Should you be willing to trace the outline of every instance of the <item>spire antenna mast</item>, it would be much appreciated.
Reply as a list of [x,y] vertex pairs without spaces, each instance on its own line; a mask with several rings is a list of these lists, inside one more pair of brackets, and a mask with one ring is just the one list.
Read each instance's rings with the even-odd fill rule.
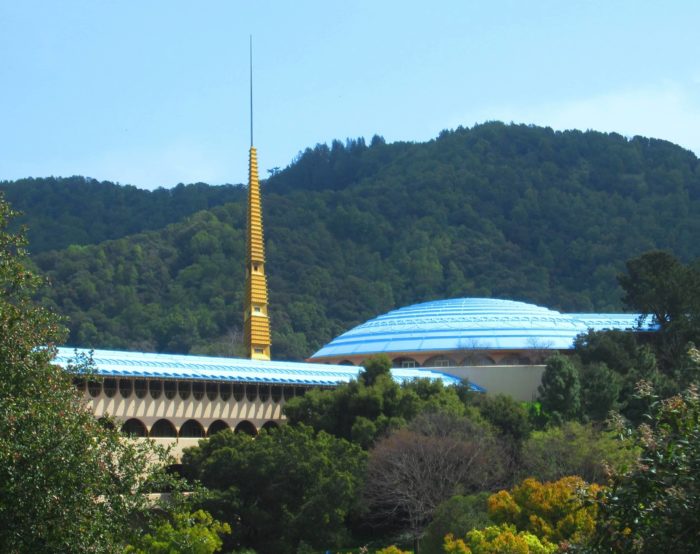
[[251,142],[249,156],[248,204],[247,223],[246,274],[244,317],[244,341],[249,358],[259,360],[270,360],[271,339],[268,312],[268,295],[267,280],[265,272],[265,260],[261,196],[258,172],[257,152],[253,144],[253,85],[252,34],[250,40],[250,124]]
[[250,64],[249,62],[250,70],[250,140],[251,148],[253,145],[253,82],[253,56],[252,35],[250,35],[249,53],[250,57]]

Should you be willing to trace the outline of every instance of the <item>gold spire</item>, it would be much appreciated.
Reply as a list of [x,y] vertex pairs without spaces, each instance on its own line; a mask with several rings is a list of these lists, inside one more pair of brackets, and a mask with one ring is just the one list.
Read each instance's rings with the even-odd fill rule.
[[260,191],[258,176],[257,157],[256,150],[251,144],[249,164],[248,205],[247,230],[246,274],[246,293],[244,317],[244,338],[248,355],[251,359],[270,360],[270,348],[271,344],[268,311],[268,296],[266,275]]

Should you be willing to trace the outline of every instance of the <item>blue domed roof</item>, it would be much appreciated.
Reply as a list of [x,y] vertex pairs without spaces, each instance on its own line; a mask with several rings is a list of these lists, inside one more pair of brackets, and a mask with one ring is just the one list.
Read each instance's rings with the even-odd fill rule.
[[421,303],[398,309],[379,316],[344,333],[316,352],[310,359],[382,353],[461,350],[476,349],[482,350],[571,349],[574,338],[588,329],[634,329],[638,318],[637,314],[564,314],[544,307],[517,301],[488,298],[460,298]]

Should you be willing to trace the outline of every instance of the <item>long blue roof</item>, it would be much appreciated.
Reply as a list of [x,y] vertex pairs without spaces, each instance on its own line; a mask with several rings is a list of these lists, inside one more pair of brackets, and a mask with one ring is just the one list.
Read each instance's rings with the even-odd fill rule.
[[[76,353],[85,355],[91,352],[95,370],[99,376],[120,378],[177,379],[268,384],[276,385],[332,386],[355,379],[363,368],[355,366],[253,360],[245,359],[146,353],[103,350],[91,350],[60,347],[54,363],[64,368],[76,364]],[[447,385],[459,383],[459,379],[436,371],[412,368],[393,368],[392,377],[399,382],[409,381],[417,378],[440,379]]]
[[564,314],[544,307],[517,301],[488,298],[459,298],[421,303],[394,310],[366,322],[342,334],[315,353],[311,358],[340,357],[354,355],[366,355],[384,352],[389,353],[482,349],[486,350],[571,349],[576,336],[590,329],[636,329],[639,316],[635,314]]

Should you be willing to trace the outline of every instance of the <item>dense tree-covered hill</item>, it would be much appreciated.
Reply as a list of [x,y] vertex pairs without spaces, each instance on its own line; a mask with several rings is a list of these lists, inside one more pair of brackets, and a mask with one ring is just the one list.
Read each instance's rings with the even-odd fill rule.
[[[387,143],[377,136],[368,147],[360,140],[307,149],[291,166],[271,177],[263,187],[273,330],[273,355],[283,358],[303,358],[342,330],[393,307],[434,298],[474,295],[520,299],[570,311],[622,309],[616,277],[625,260],[653,248],[667,249],[686,262],[700,256],[700,164],[692,153],[665,141],[592,132],[556,132],[545,128],[490,123],[447,133],[425,144]],[[231,341],[240,334],[245,210],[242,197],[232,203],[193,215],[165,228],[91,246],[72,247],[35,256],[36,263],[54,282],[46,301],[71,318],[71,344],[181,352],[231,353]]]
[[29,226],[30,250],[34,253],[67,247],[72,244],[96,244],[105,240],[114,239],[143,231],[161,228],[197,211],[239,200],[245,192],[241,187],[232,185],[212,186],[202,183],[186,185],[181,184],[171,189],[160,188],[153,191],[142,190],[132,186],[122,186],[109,182],[76,176],[67,178],[31,178],[10,182],[6,181],[0,182],[0,190],[16,210],[20,210],[24,215],[15,221]]

